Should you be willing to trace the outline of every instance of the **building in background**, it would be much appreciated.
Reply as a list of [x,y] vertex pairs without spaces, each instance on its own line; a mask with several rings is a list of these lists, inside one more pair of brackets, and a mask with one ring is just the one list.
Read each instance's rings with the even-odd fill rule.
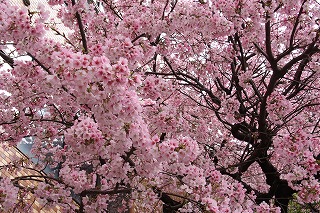
[[[19,184],[23,186],[33,187],[37,187],[37,181],[31,180],[26,180],[31,176],[46,176],[45,172],[39,172],[34,169],[34,165],[26,155],[21,152],[18,148],[13,147],[6,149],[0,146],[0,178],[8,178],[12,179],[16,177],[22,178],[19,180]],[[51,213],[58,213],[62,212],[59,206],[49,206],[45,203],[36,198],[30,193],[23,197],[23,201],[18,198],[17,203],[21,202],[22,205],[28,205],[29,212],[36,213],[36,212]],[[24,169],[18,170],[14,169],[14,164],[23,164]],[[21,212],[18,208],[16,212]],[[12,165],[12,169],[10,169],[10,165]],[[39,180],[44,179],[39,177]]]

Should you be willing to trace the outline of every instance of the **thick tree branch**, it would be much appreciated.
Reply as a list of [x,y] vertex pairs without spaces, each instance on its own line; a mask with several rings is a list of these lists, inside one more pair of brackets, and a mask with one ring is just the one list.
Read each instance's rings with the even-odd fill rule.
[[13,69],[14,64],[14,60],[5,53],[3,52],[5,51],[0,50],[0,58],[1,56],[6,63],[8,63]]
[[310,58],[304,58],[300,63],[296,72],[295,71],[294,79],[288,87],[283,93],[283,95],[287,95],[292,88],[293,88],[294,86],[296,91],[299,85],[299,83],[298,83],[300,80],[302,73],[303,72],[305,67],[310,60]]
[[[83,47],[83,51],[86,55],[88,52],[87,42],[86,38],[84,28],[81,17],[79,13],[80,12],[76,12],[76,14],[75,14],[79,28],[81,36],[82,43]],[[76,5],[75,4],[75,0],[72,0],[72,6]]]

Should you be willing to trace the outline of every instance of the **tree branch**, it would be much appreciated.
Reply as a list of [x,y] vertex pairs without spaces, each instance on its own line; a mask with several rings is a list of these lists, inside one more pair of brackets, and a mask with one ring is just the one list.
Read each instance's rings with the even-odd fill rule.
[[118,189],[106,190],[102,190],[94,189],[86,190],[82,191],[79,195],[82,197],[89,195],[111,195],[123,193],[127,193],[125,194],[131,193],[132,189],[130,188],[119,188],[118,186]]
[[[83,24],[79,12],[75,12],[77,13],[75,14],[78,24],[82,40],[83,47],[83,51],[86,55],[88,52],[87,42],[86,38]],[[74,7],[75,3],[75,0],[72,0],[72,4]]]
[[13,69],[14,64],[14,60],[5,53],[3,52],[5,51],[0,50],[0,58],[1,56],[6,63],[8,63]]

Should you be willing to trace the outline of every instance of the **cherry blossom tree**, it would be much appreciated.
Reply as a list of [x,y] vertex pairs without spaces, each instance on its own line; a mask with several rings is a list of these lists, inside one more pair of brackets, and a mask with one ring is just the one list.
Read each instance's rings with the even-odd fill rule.
[[[0,184],[0,207],[7,211],[28,209],[27,195],[31,193],[48,206],[57,204],[67,212],[107,212],[109,204],[120,197],[119,212],[131,208],[139,212],[287,212],[291,201],[314,212],[320,211],[320,114],[320,60],[319,38],[320,34],[320,3],[316,0],[206,0],[121,0],[104,0],[99,2],[80,0],[52,0],[48,2],[68,31],[59,30],[42,4],[35,10],[12,6],[6,0],[1,0],[0,28],[1,56],[3,60],[0,82],[1,88],[0,117],[1,133],[1,144],[4,148],[15,146],[28,136],[33,138],[32,155],[38,160],[33,169],[37,171],[37,175],[19,176],[11,179],[3,178]],[[17,170],[27,166],[17,160],[0,170]],[[58,175],[46,174],[42,172],[45,167],[57,170]],[[49,39],[47,32],[55,32],[59,39]],[[37,185],[23,185],[24,180],[36,181]],[[57,145],[57,139],[63,142]]]

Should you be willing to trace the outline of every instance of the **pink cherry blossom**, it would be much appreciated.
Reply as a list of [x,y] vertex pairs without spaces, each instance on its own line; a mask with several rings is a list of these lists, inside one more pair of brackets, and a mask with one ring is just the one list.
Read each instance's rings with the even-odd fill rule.
[[[138,212],[174,211],[181,212],[287,212],[291,205],[319,212],[320,136],[319,122],[320,48],[320,6],[315,0],[283,1],[172,0],[144,1],[129,0],[89,1],[84,0],[50,1],[28,7],[11,5],[9,1],[0,0],[0,132],[1,146],[5,150],[29,141],[33,146],[26,153],[32,162],[32,169],[38,176],[30,174],[2,178],[0,182],[0,209],[6,212],[31,210],[32,204],[25,199],[31,194],[47,208],[57,205],[65,212],[100,212],[134,210]],[[12,157],[10,163],[0,166],[0,174],[14,173],[29,167],[17,157]],[[37,182],[37,186],[21,184],[24,179]]]

